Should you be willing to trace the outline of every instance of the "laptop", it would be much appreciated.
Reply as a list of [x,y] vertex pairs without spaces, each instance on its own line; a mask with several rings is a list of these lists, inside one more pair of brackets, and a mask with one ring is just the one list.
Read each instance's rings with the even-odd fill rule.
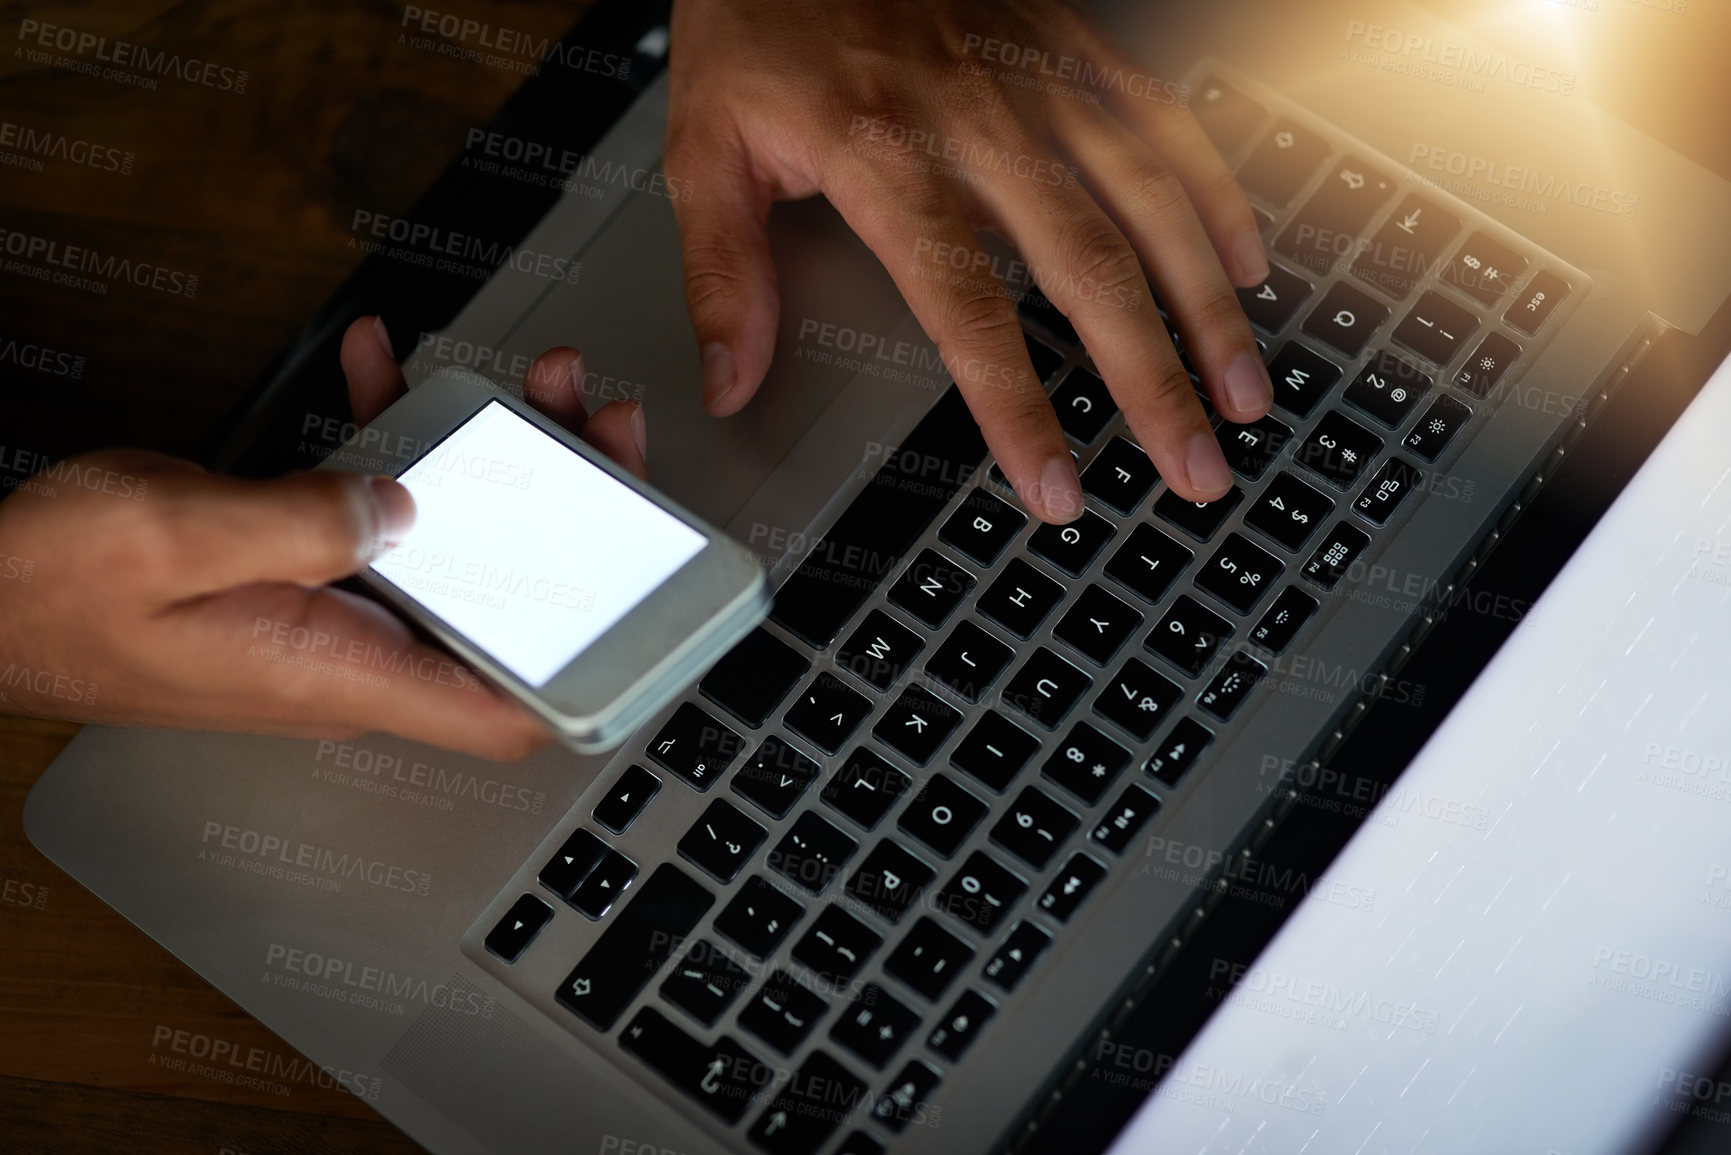
[[[406,355],[410,383],[457,365],[504,383],[549,344],[581,346],[598,394],[646,401],[656,483],[761,554],[779,591],[770,621],[610,757],[553,751],[504,767],[374,734],[345,743],[87,728],[32,790],[25,829],[43,852],[430,1151],[658,1150],[845,1154],[1011,1150],[1033,1142],[1053,1100],[1128,1005],[1183,959],[1229,886],[1229,869],[1308,812],[1297,800],[1533,494],[1662,335],[1699,332],[1731,292],[1731,199],[1723,182],[1575,97],[1565,59],[1505,47],[1405,3],[1284,5],[1247,0],[1176,9],[1102,4],[1100,16],[1187,99],[1257,205],[1276,273],[1240,297],[1267,351],[1277,406],[1264,422],[1220,432],[1238,483],[1230,498],[1202,507],[1172,499],[1133,443],[1073,333],[1039,293],[1015,284],[1029,346],[1082,466],[1089,513],[1063,530],[1035,525],[993,470],[973,421],[878,263],[821,202],[781,206],[771,219],[784,305],[774,371],[748,410],[720,424],[703,415],[666,184],[580,179],[525,233],[520,248],[581,261],[581,276],[554,282],[506,264]],[[1187,1100],[1197,1062],[1279,1084],[1378,1151],[1377,1112],[1404,1101],[1403,1136],[1470,1112],[1415,1075],[1405,1099],[1376,1014],[1324,1047],[1296,1033],[1272,1060],[1265,1044],[1282,1021],[1251,999],[1276,975],[1352,978],[1367,958],[1390,973],[1409,955],[1344,944],[1390,922],[1330,923],[1330,905],[1307,902],[1269,955],[1236,971],[1192,1058],[1166,1066],[1126,1145],[1302,1150],[1295,1110],[1269,1121]],[[589,154],[595,171],[652,173],[659,163],[667,88],[645,83]],[[1426,876],[1374,825],[1337,868],[1344,886],[1369,876],[1398,913]],[[1449,814],[1475,806],[1481,768],[1427,755],[1414,767]],[[304,401],[293,422],[303,454],[336,448],[343,415]],[[1701,1032],[1650,1030],[1642,1061],[1705,1054]],[[1474,1030],[1472,1046],[1587,1051],[1583,1040]],[[1516,1112],[1528,1089],[1507,1077],[1476,1101],[1486,1127]],[[1487,690],[1450,727],[1471,733],[1514,699]],[[1496,997],[1540,996],[1555,976],[1534,965]],[[1442,1032],[1460,987],[1415,992]],[[1595,1107],[1625,1111],[1647,1086],[1611,1080]],[[1610,941],[1602,977],[1624,956],[1700,958]],[[1560,1150],[1610,1150],[1628,1125]],[[1187,870],[1148,869],[1154,847],[1176,852]],[[651,58],[667,43],[653,28],[632,49]]]

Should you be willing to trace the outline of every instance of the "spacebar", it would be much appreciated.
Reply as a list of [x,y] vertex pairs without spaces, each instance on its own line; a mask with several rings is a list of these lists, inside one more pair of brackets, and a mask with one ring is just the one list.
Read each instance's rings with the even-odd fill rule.
[[779,590],[771,619],[807,643],[820,649],[828,645],[875,588],[889,575],[939,512],[978,469],[987,451],[984,440],[958,389],[950,387],[900,446],[884,447],[879,454],[887,458],[874,477]]
[[672,865],[663,863],[632,899],[558,988],[556,1000],[602,1030],[609,1030],[634,998],[674,952],[714,901],[712,894]]

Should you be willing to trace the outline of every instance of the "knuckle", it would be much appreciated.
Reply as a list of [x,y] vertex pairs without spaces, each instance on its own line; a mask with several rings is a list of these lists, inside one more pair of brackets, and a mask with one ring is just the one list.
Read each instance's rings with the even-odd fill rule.
[[1161,220],[1188,210],[1190,205],[1186,191],[1180,179],[1167,167],[1152,155],[1144,155],[1135,162],[1124,183],[1125,194],[1135,210]]
[[1157,372],[1148,388],[1149,399],[1163,410],[1170,411],[1195,406],[1193,385],[1186,370],[1181,365],[1164,366]]
[[960,341],[973,348],[1007,345],[1013,338],[1019,341],[1020,327],[1015,314],[1001,288],[998,292],[982,287],[961,294],[951,299],[946,310],[946,327]]
[[1067,246],[1071,271],[1079,281],[1098,285],[1106,289],[1120,289],[1141,281],[1143,274],[1138,256],[1124,236],[1107,219],[1089,219],[1075,228]]
[[1235,336],[1243,335],[1248,343],[1249,337],[1247,322],[1237,296],[1229,292],[1211,292],[1193,306],[1196,321],[1204,331],[1226,331]]

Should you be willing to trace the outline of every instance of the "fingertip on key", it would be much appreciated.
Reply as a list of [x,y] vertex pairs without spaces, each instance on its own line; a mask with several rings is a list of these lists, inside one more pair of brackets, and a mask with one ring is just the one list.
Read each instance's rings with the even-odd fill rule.
[[1273,387],[1267,369],[1259,357],[1248,351],[1238,353],[1224,375],[1225,395],[1236,415],[1247,420],[1255,420],[1267,412],[1273,401]]
[[1074,462],[1066,455],[1051,460],[1044,469],[1038,486],[1037,505],[1044,513],[1045,520],[1054,524],[1066,524],[1077,519],[1083,511],[1083,501],[1078,474]]
[[1186,453],[1185,466],[1191,486],[1201,500],[1212,501],[1224,496],[1232,486],[1231,474],[1215,436],[1210,432],[1202,432],[1193,436]]

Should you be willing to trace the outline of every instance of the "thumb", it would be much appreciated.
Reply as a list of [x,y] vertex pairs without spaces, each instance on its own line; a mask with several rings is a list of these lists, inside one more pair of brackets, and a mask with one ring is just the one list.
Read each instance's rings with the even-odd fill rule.
[[682,191],[673,201],[681,232],[687,302],[702,359],[704,407],[714,416],[728,416],[745,406],[761,383],[773,357],[779,307],[777,277],[765,229],[772,196],[754,175],[746,146],[730,128],[707,124],[671,133],[665,169]]
[[309,586],[322,585],[352,574],[402,540],[415,521],[415,504],[407,489],[392,479],[357,473],[318,471],[293,474],[264,482],[204,475],[161,494],[165,524],[171,527],[176,600],[188,599],[255,582],[289,582]]

